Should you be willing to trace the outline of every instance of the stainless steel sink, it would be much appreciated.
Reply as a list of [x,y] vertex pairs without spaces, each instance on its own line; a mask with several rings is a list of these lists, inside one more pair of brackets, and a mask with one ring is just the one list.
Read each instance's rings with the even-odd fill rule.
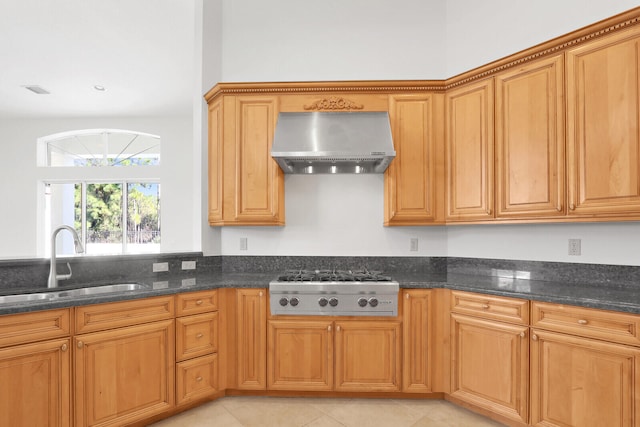
[[122,284],[114,284],[90,287],[80,288],[61,291],[56,291],[57,297],[59,298],[84,296],[100,294],[133,291],[147,288],[145,286],[135,283],[124,283]]
[[120,284],[113,284],[80,288],[65,290],[53,290],[45,292],[0,296],[0,304],[11,304],[35,301],[43,301],[56,299],[76,297],[115,293],[127,292],[149,288],[147,286],[135,283],[122,283]]
[[20,303],[21,302],[35,301],[46,300],[50,299],[54,297],[51,293],[47,292],[43,293],[21,294],[13,295],[0,296],[0,304]]

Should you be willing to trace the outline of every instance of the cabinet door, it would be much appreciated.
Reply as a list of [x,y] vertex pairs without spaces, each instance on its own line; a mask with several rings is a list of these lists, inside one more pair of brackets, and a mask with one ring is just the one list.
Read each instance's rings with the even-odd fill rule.
[[508,218],[564,215],[565,182],[564,177],[564,108],[563,85],[563,56],[559,55],[509,70],[496,76],[496,216]]
[[527,407],[528,389],[529,346],[526,326],[514,325],[474,318],[452,313],[451,335],[451,395],[461,400],[517,421],[526,423],[528,419]]
[[237,357],[238,389],[264,390],[266,386],[266,302],[265,291],[261,289],[238,289],[236,293],[237,311]]
[[614,426],[627,427],[638,426],[639,421],[637,417],[640,412],[638,392],[640,365],[640,349],[583,338],[537,330],[532,330],[531,359],[531,424],[539,426],[566,426],[581,427]]
[[621,215],[633,212],[637,216],[640,212],[640,92],[640,30],[636,28],[598,39],[567,52],[567,91],[569,194],[569,215]]
[[75,377],[75,423],[76,427],[95,426],[120,426],[147,418],[171,409],[174,405],[174,320],[167,320],[140,325],[81,335],[74,337],[75,359],[74,363]]
[[481,81],[455,88],[446,93],[446,151],[447,173],[447,221],[457,221],[487,220],[493,218],[494,148],[494,79],[487,79]]
[[68,338],[38,343],[11,347],[0,350],[0,426],[46,426],[65,427],[70,426],[70,359],[70,342]]
[[252,225],[284,225],[284,177],[283,172],[271,156],[271,150],[278,110],[277,103],[277,97],[237,97],[236,104],[235,183],[236,187],[235,202],[235,216],[234,220],[241,224]]
[[343,321],[335,323],[335,391],[399,391],[401,378],[401,353],[400,322],[392,321]]
[[223,127],[223,114],[222,101],[218,100],[208,106],[208,220],[210,225],[214,225],[222,223],[223,219],[223,199],[224,193],[223,188],[224,160]]
[[333,342],[332,321],[270,321],[268,332],[268,388],[275,390],[333,390]]
[[444,218],[437,218],[437,178],[443,169],[442,150],[436,150],[437,139],[434,116],[438,115],[437,119],[442,121],[441,112],[437,99],[440,95],[430,94],[422,95],[394,95],[389,97],[389,112],[396,156],[385,173],[385,208],[384,225],[422,225],[431,223]]
[[430,351],[432,344],[431,322],[430,318],[432,310],[431,301],[431,290],[403,290],[403,343],[404,349],[403,356],[403,391],[421,393],[431,392],[431,356]]

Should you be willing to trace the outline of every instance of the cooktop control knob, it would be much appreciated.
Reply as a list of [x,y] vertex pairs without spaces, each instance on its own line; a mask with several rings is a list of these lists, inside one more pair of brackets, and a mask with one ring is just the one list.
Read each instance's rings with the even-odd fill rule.
[[321,307],[325,307],[328,303],[328,302],[327,298],[323,297],[320,297],[322,298],[319,298],[318,303]]
[[376,307],[378,304],[378,299],[376,298],[370,298],[368,302],[371,307]]
[[289,302],[291,306],[297,306],[299,303],[299,299],[296,297],[292,297]]
[[360,307],[366,307],[368,303],[366,299],[364,298],[359,298],[357,302]]
[[289,300],[285,297],[284,297],[279,300],[279,304],[284,307],[285,305],[286,307],[289,302]]
[[336,298],[330,298],[329,301],[329,305],[333,307],[336,307],[338,304],[338,299]]

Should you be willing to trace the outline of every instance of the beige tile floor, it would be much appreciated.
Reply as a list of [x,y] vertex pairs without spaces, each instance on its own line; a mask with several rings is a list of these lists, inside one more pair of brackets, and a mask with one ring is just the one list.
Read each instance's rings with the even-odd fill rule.
[[285,398],[267,397],[225,397],[153,424],[154,427],[197,427],[204,426],[227,427],[434,427],[494,427],[503,425],[442,400],[390,399]]

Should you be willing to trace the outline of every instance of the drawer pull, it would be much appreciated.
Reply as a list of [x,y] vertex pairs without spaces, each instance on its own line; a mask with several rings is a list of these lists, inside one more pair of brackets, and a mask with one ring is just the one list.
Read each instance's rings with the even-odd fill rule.
[[490,307],[490,305],[488,304],[483,304],[482,307],[484,309],[489,309]]
[[197,378],[196,376],[196,381],[199,382],[200,382],[204,379],[200,376],[198,376]]
[[68,346],[66,343],[62,345],[61,348],[60,348],[62,352],[66,352],[68,348]]
[[204,301],[200,299],[196,301],[196,305],[201,305],[203,302]]
[[82,349],[84,345],[85,344],[81,341],[78,341],[77,344],[77,348]]
[[531,338],[533,341],[537,341],[538,340],[538,336],[534,334],[531,336]]
[[203,334],[202,333],[198,333],[196,336],[197,339],[199,339],[203,337]]
[[580,319],[576,322],[579,323],[577,324],[584,325],[588,324],[588,321],[584,319]]

